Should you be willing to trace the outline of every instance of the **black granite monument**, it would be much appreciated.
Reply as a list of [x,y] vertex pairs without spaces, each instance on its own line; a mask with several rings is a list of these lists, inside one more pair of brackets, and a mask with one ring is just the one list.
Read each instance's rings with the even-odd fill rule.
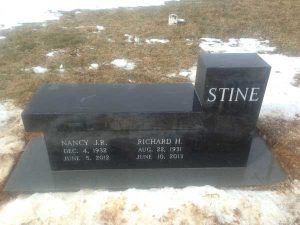
[[246,166],[252,139],[268,79],[271,67],[256,54],[202,54],[199,58],[195,87],[191,84],[80,84],[76,85],[62,84],[45,85],[34,95],[31,101],[22,114],[25,130],[30,132],[43,131],[52,170],[73,170],[143,168],[161,168],[228,167]]
[[36,93],[22,114],[25,130],[29,132],[43,132],[43,137],[33,138],[27,145],[19,161],[5,186],[5,191],[12,193],[27,192],[77,191],[83,188],[93,189],[100,188],[117,190],[131,188],[156,188],[170,186],[179,188],[188,186],[209,185],[218,185],[222,186],[272,184],[285,180],[286,176],[262,138],[255,134],[255,128],[271,68],[257,54],[202,54],[199,58],[196,82],[195,87],[191,84],[111,84],[45,85]]

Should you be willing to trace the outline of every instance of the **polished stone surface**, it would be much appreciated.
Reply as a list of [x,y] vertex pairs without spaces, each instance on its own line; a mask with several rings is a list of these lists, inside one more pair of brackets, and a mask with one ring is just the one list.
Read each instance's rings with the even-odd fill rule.
[[53,84],[44,86],[36,92],[31,101],[22,113],[23,122],[26,131],[45,131],[52,127],[62,126],[66,124],[72,128],[92,129],[116,129],[151,129],[168,128],[184,126],[186,128],[192,128],[201,125],[201,119],[197,119],[191,122],[191,118],[200,118],[201,114],[189,115],[195,112],[199,112],[200,108],[195,106],[199,105],[198,98],[195,94],[193,84],[91,84]]
[[34,138],[27,146],[17,165],[11,175],[5,187],[5,192],[14,193],[55,192],[64,192],[77,191],[81,189],[97,189],[124,190],[130,188],[137,188],[142,189],[166,187],[171,187],[182,188],[188,186],[213,185],[218,186],[239,186],[275,184],[284,181],[287,177],[263,140],[259,137],[254,137],[247,165],[246,167],[224,168],[191,168],[153,169],[116,169],[77,171],[51,171],[44,141],[42,138]]
[[210,54],[204,53],[199,56],[195,86],[195,88],[202,106],[202,110],[205,111],[207,116],[211,115],[211,126],[218,130],[231,124],[239,123],[242,127],[241,132],[250,133],[254,131],[260,110],[268,80],[271,68],[268,64],[255,53],[237,53],[215,54]]

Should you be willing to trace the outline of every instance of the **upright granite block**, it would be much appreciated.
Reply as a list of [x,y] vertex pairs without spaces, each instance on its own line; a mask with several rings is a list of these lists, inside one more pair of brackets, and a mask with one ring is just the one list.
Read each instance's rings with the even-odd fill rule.
[[[262,59],[258,55],[253,53],[237,54],[209,54],[205,53],[199,56],[195,86],[202,108],[207,114],[207,116],[211,115],[211,128],[225,133],[233,130],[244,135],[250,134],[254,130],[259,114],[267,84],[271,67]],[[232,129],[237,123],[242,129]]]

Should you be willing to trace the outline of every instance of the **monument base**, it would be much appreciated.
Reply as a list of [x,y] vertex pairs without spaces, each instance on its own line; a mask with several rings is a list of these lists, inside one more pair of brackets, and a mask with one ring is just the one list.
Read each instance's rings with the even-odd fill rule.
[[269,185],[284,181],[287,177],[264,141],[261,137],[255,136],[253,140],[246,167],[197,168],[175,168],[127,169],[117,169],[62,171],[51,171],[46,146],[43,138],[34,138],[25,148],[25,150],[18,163],[11,175],[5,187],[5,191],[9,193],[64,192],[77,191],[81,189],[95,189],[124,190],[130,188],[142,189],[167,187],[182,188],[189,186],[214,185],[215,186],[239,186],[262,185]]

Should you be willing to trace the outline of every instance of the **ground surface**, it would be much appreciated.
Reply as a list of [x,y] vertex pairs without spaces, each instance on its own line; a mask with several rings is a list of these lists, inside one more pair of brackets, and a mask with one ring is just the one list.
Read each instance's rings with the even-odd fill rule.
[[[260,0],[236,1],[204,1],[173,2],[162,6],[139,8],[91,11],[85,10],[67,12],[57,21],[20,26],[10,30],[0,30],[0,190],[21,153],[24,144],[29,136],[24,134],[20,118],[21,110],[39,86],[45,83],[123,83],[190,82],[194,79],[197,56],[202,49],[213,52],[258,52],[273,68],[259,122],[257,127],[269,144],[290,179],[285,182],[271,187],[259,187],[220,189],[212,187],[189,187],[178,191],[170,188],[155,190],[130,190],[123,192],[115,192],[82,190],[76,193],[64,193],[9,196],[0,191],[0,224],[185,224],[299,224],[300,212],[300,114],[300,93],[299,89],[300,71],[300,30],[299,1],[294,0],[282,1]],[[167,20],[169,13],[176,13],[186,20],[186,24],[179,26],[167,26]]]

